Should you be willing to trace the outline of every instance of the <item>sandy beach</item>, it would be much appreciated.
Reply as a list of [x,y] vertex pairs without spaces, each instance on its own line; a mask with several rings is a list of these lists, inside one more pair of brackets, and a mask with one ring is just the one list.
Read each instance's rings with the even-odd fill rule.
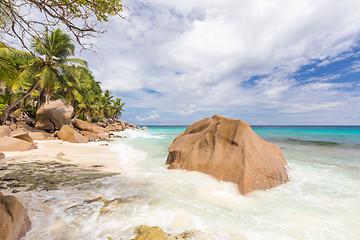
[[[77,144],[59,140],[51,140],[47,141],[34,141],[38,144],[38,149],[28,151],[8,152],[4,152],[6,158],[1,161],[1,165],[16,165],[36,162],[45,163],[52,163],[57,162],[67,166],[76,165],[81,168],[87,168],[104,172],[121,173],[123,169],[119,162],[118,157],[119,159],[118,153],[112,151],[106,142],[93,142],[82,144]],[[1,190],[5,194],[11,194],[13,189],[11,188]],[[2,171],[0,175],[1,178],[12,170]]]

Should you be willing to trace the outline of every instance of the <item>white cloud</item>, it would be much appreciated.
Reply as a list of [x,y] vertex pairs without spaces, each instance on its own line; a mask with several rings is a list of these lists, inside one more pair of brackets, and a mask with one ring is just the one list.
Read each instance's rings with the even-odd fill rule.
[[145,121],[152,120],[158,118],[160,118],[160,115],[158,114],[153,114],[151,115],[150,115],[146,117],[142,117],[136,116],[136,120],[143,122]]
[[[97,80],[103,82],[103,87],[115,92],[134,93],[123,97],[127,107],[155,108],[161,116],[172,114],[168,120],[181,121],[175,118],[196,120],[200,113],[211,115],[215,113],[241,115],[247,111],[250,121],[257,121],[251,114],[271,110],[273,114],[267,123],[278,123],[276,113],[303,112],[311,113],[313,109],[333,111],[346,106],[350,112],[356,106],[350,107],[355,97],[336,89],[343,86],[325,82],[338,77],[329,75],[316,79],[309,79],[308,84],[303,85],[294,80],[293,74],[305,65],[320,60],[322,66],[338,61],[352,55],[351,51],[355,47],[360,35],[360,1],[354,0],[292,0],[257,0],[226,0],[222,1],[208,0],[186,0],[178,2],[163,0],[127,1],[131,22],[117,21],[110,25],[109,32],[98,41],[98,53],[86,53],[85,56],[94,70]],[[144,87],[161,93],[162,96],[140,92]],[[137,114],[139,121],[153,121],[160,118],[141,117]],[[255,75],[264,76],[255,81],[246,81]],[[339,103],[334,104],[334,98],[341,99]],[[342,112],[337,113],[342,116]]]

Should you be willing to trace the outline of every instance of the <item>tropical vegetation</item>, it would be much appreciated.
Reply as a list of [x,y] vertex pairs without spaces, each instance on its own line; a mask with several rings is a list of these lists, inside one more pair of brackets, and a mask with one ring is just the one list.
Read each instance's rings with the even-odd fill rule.
[[56,29],[50,30],[46,29],[42,35],[34,37],[31,42],[31,52],[25,51],[9,47],[0,41],[0,107],[2,122],[6,121],[10,115],[17,117],[25,115],[33,119],[37,109],[49,100],[64,99],[74,107],[76,117],[89,121],[102,121],[109,118],[120,118],[124,105],[119,97],[114,100],[109,90],[102,91],[100,82],[95,80],[85,61],[81,59],[73,57],[75,46],[69,36],[60,29]]

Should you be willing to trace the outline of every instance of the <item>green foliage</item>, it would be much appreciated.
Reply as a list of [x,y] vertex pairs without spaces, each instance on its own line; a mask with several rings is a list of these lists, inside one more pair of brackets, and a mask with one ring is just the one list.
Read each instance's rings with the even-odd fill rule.
[[[126,18],[120,14],[125,10],[121,0],[60,0],[23,0],[19,1],[11,0],[0,0],[0,42],[4,36],[16,38],[25,46],[24,38],[29,38],[33,36],[39,36],[41,32],[37,29],[42,29],[46,27],[53,28],[62,26],[75,37],[76,41],[82,45],[81,40],[83,37],[96,36],[104,32],[100,23],[108,22],[111,16],[117,16],[124,19]],[[40,21],[34,21],[28,13],[29,11],[33,11],[36,10]]]
[[31,54],[17,49],[11,49],[0,42],[0,68],[1,83],[0,100],[1,102],[0,109],[6,116],[11,110],[21,115],[22,112],[26,112],[30,116],[34,116],[39,103],[51,99],[66,99],[68,103],[74,106],[75,112],[77,117],[90,121],[102,121],[106,118],[119,118],[124,105],[119,97],[114,100],[109,89],[103,93],[99,82],[95,80],[85,61],[77,58],[70,58],[74,52],[74,46],[69,36],[58,29],[53,30],[47,30],[39,37],[33,38],[32,47],[37,56]]

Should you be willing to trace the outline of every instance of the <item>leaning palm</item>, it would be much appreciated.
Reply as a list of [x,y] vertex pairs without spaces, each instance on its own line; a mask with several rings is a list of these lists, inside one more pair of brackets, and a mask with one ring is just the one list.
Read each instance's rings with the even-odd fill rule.
[[40,95],[38,103],[41,105],[50,99],[51,94],[57,84],[61,85],[64,88],[71,89],[67,81],[77,81],[73,76],[71,68],[66,64],[70,62],[77,63],[86,66],[86,62],[80,59],[68,57],[73,55],[74,47],[70,38],[67,34],[63,33],[60,29],[49,31],[47,29],[41,37],[35,37],[32,42],[32,47],[37,55],[38,55],[33,62],[25,67],[25,68],[17,78],[21,82],[33,83],[31,87],[26,94],[21,97],[8,106],[4,111],[3,116],[3,120],[5,121],[11,109],[12,109],[20,102],[28,96],[40,85]]

